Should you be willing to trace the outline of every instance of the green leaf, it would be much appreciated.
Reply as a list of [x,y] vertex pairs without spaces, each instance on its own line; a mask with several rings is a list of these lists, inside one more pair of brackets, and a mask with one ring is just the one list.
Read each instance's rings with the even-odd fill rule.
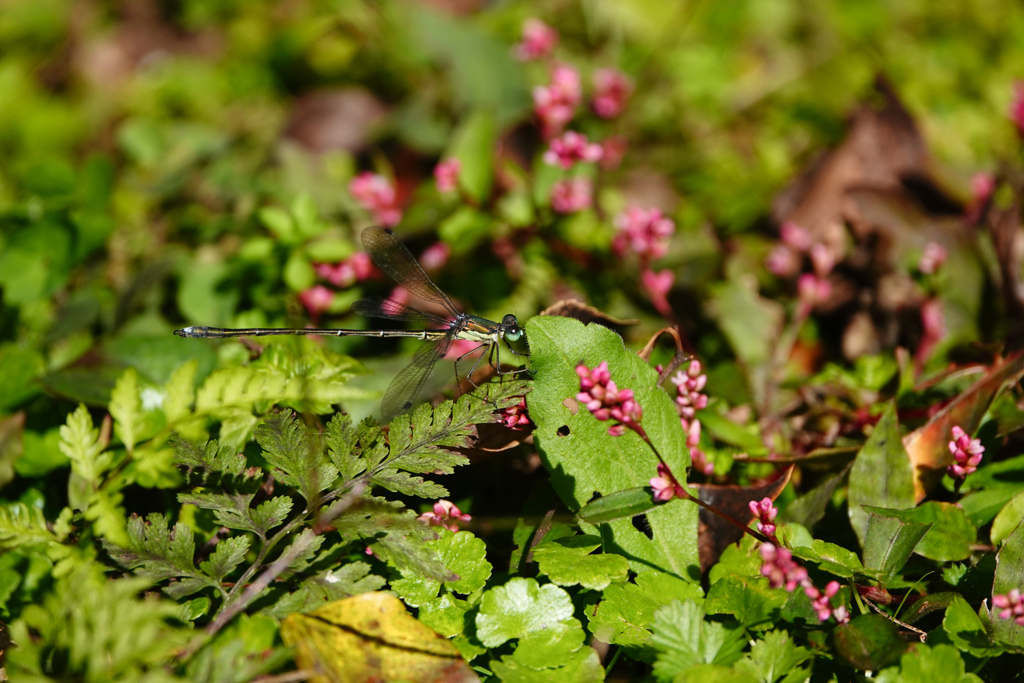
[[477,637],[486,647],[496,647],[510,640],[550,628],[558,628],[559,622],[571,619],[574,611],[570,597],[562,588],[551,584],[540,585],[533,579],[513,578],[502,586],[497,586],[484,593],[476,619]]
[[116,562],[155,582],[176,578],[181,579],[165,589],[172,598],[185,597],[217,583],[195,568],[194,561],[195,546],[192,530],[180,521],[171,531],[164,516],[158,513],[152,513],[144,520],[134,514],[128,523],[128,545],[124,547],[109,542],[103,543],[106,550]]
[[849,466],[840,471],[826,478],[818,485],[803,495],[788,504],[780,511],[779,522],[796,522],[810,529],[824,517],[826,507],[830,501],[834,492],[846,477],[850,470]]
[[165,387],[165,397],[162,407],[167,419],[167,424],[175,424],[189,416],[189,408],[194,401],[195,393],[194,384],[199,362],[195,360],[190,360],[178,367],[172,374]]
[[206,561],[200,563],[199,568],[215,581],[219,583],[243,561],[250,545],[248,536],[235,536],[223,539],[218,542],[214,551]]
[[851,523],[862,545],[866,537],[868,522],[868,514],[862,507],[866,505],[897,510],[911,508],[916,504],[913,482],[913,472],[909,459],[900,439],[895,405],[890,402],[868,440],[858,453],[852,465],[849,487],[849,514]]
[[916,552],[927,558],[944,562],[967,559],[972,553],[971,546],[976,542],[977,530],[967,517],[963,509],[954,504],[934,501],[922,503],[914,512],[915,521],[931,524],[930,528],[917,547]]
[[99,429],[94,429],[92,418],[85,406],[80,404],[76,410],[68,416],[66,425],[60,427],[60,450],[72,462],[72,471],[92,486],[97,486],[101,476],[112,465],[112,455],[108,452],[104,452],[104,447],[99,441]]
[[129,368],[118,379],[112,392],[109,410],[114,420],[114,432],[121,440],[129,454],[133,452],[143,427],[144,417],[143,417],[138,375],[134,368]]
[[269,418],[255,430],[256,440],[263,449],[263,456],[274,469],[273,473],[278,480],[297,489],[306,501],[311,504],[319,500],[320,492],[331,487],[338,474],[337,470],[324,454],[319,444],[314,441],[306,427],[292,414],[278,414]]
[[716,582],[709,588],[705,605],[708,614],[731,614],[746,627],[772,620],[777,620],[779,611],[788,599],[788,595],[783,591],[770,588],[764,578],[759,576],[755,578],[734,576],[724,578]]
[[652,643],[659,652],[654,667],[655,678],[660,681],[671,681],[686,669],[699,663],[730,665],[737,661],[745,645],[745,631],[741,628],[729,628],[719,623],[704,621],[704,608],[693,599],[682,602],[674,602],[656,611],[653,629]]
[[535,669],[553,668],[562,664],[575,652],[579,651],[584,644],[585,634],[581,624],[575,619],[567,619],[542,630],[530,632],[520,638],[511,660],[518,664]]
[[1000,655],[1003,648],[994,648],[981,619],[960,594],[954,594],[943,619],[943,629],[950,640],[959,650],[968,652],[977,657],[982,658]]
[[[1005,594],[1014,589],[1020,589],[1024,584],[1024,522],[1021,522],[1008,537],[996,555],[997,564],[992,587],[992,595]],[[990,618],[990,628],[994,638],[1019,649],[1024,649],[1024,626],[1017,625],[1014,619],[1000,619],[993,614]]]
[[[750,653],[738,662],[734,668],[751,673],[760,683],[774,683],[785,676],[793,674],[795,669],[805,662],[813,658],[813,651],[795,645],[786,632],[773,630],[768,632],[752,646]],[[803,668],[804,674],[809,674],[809,670]]]
[[588,610],[589,628],[600,640],[623,647],[632,657],[645,661],[653,661],[654,654],[650,644],[651,633],[649,629],[653,622],[655,611],[671,600],[703,599],[703,592],[699,585],[687,582],[662,572],[650,570],[636,575],[634,583],[613,584],[604,591],[601,602],[592,610]]
[[13,343],[0,344],[0,385],[6,388],[0,398],[0,414],[6,413],[32,396],[40,392],[42,388],[35,380],[46,371],[44,359],[41,353],[34,349],[25,348]]
[[1020,523],[1024,516],[1024,490],[1012,498],[999,512],[993,521],[990,536],[992,543],[998,545],[1004,541]]
[[[643,410],[643,426],[653,443],[678,477],[689,467],[689,454],[676,410],[667,393],[656,385],[658,374],[635,354],[625,349],[621,338],[607,328],[593,324],[586,326],[571,318],[537,316],[526,324],[531,346],[531,368],[535,374],[534,388],[527,401],[537,428],[534,435],[553,487],[571,511],[578,511],[598,494],[606,496],[618,491],[647,486],[656,473],[658,461],[650,447],[633,432],[616,438],[608,435],[609,422],[600,422],[574,400],[580,384],[574,368],[581,362],[592,368],[606,360],[618,387],[632,389]],[[700,578],[696,539],[697,506],[689,501],[675,500],[645,513],[652,537],[638,530],[629,519],[617,520],[600,526],[606,551],[628,557],[635,572],[650,565],[692,580]]]
[[878,570],[884,573],[883,582],[888,582],[900,572],[918,544],[932,525],[909,520],[904,511],[887,510],[870,506],[864,506],[864,510],[870,515],[864,545],[864,563],[866,568]]
[[299,587],[293,592],[283,596],[262,613],[275,618],[282,618],[294,612],[307,613],[320,607],[329,602],[364,593],[380,590],[386,583],[384,578],[370,573],[371,566],[364,562],[348,562],[335,569],[325,570],[310,577],[304,577]]
[[838,651],[848,663],[856,668],[864,670],[879,670],[896,661],[907,648],[907,643],[901,638],[895,625],[889,620],[879,615],[868,614],[856,617],[849,622],[838,626],[834,632],[834,642]]
[[959,652],[952,646],[944,644],[933,646],[918,644],[910,651],[902,655],[899,667],[887,668],[880,672],[876,680],[880,683],[902,683],[906,681],[928,681],[928,683],[982,683],[977,675],[965,673],[965,664]]
[[412,573],[403,572],[403,578],[392,581],[392,587],[403,599],[408,604],[417,607],[436,598],[442,583],[452,591],[461,594],[469,594],[483,588],[492,571],[492,566],[486,559],[486,544],[468,531],[452,532],[447,529],[439,528],[437,541],[433,544],[444,566],[455,576],[452,580],[442,581]]
[[296,228],[291,216],[284,210],[278,207],[266,207],[259,210],[257,214],[259,221],[284,244],[291,244],[296,242]]
[[579,510],[578,515],[583,521],[592,524],[598,524],[614,521],[618,519],[631,518],[651,510],[659,504],[654,498],[650,487],[639,487],[615,492],[597,499],[584,506]]
[[592,554],[586,549],[566,547],[560,540],[549,544],[543,544],[534,549],[533,556],[539,565],[540,573],[546,575],[556,584],[563,586],[580,585],[585,588],[593,590],[602,590],[612,583],[625,580],[629,569],[628,561],[620,555],[608,554]]

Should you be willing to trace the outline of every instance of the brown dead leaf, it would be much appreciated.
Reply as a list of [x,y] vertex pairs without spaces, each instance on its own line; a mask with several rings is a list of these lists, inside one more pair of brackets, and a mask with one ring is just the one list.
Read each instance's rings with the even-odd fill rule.
[[[787,485],[795,467],[791,465],[777,471],[774,476],[760,485],[744,487],[732,485],[700,485],[689,487],[691,490],[696,489],[698,499],[723,512],[742,524],[748,524],[755,519],[748,506],[750,500],[759,501],[766,497],[770,498],[774,501]],[[702,571],[705,571],[716,562],[725,548],[739,540],[744,533],[719,517],[701,507],[699,514],[698,543]]]
[[941,479],[946,469],[952,462],[952,456],[947,446],[951,438],[951,429],[956,424],[969,434],[974,433],[993,400],[1007,384],[1017,382],[1024,374],[1024,352],[1018,352],[1011,356],[996,362],[988,373],[936,414],[929,422],[904,437],[903,443],[913,467],[916,501],[920,502]]
[[576,299],[563,299],[553,304],[539,313],[539,315],[545,315],[567,317],[577,319],[585,324],[596,323],[617,331],[628,326],[638,324],[638,319],[618,319],[607,314]]

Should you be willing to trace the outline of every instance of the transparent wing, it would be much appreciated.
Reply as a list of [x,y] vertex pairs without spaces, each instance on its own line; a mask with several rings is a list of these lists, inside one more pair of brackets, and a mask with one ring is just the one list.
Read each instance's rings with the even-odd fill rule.
[[365,229],[361,235],[364,248],[375,264],[392,279],[411,293],[423,299],[440,305],[447,309],[453,316],[459,313],[453,302],[434,284],[418,262],[392,230],[375,226]]
[[392,299],[378,298],[366,298],[355,301],[351,309],[363,316],[393,320],[421,322],[443,327],[451,326],[451,321],[445,319],[438,316],[415,309]]
[[418,395],[437,360],[446,354],[453,340],[453,334],[448,334],[433,344],[423,347],[417,351],[412,362],[395,377],[389,386],[382,400],[381,409],[382,420],[386,423],[397,414],[412,407]]

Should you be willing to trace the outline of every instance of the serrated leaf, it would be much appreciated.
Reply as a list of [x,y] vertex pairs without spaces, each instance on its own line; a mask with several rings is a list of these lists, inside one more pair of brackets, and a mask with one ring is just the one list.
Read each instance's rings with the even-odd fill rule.
[[753,625],[778,618],[779,612],[788,599],[788,595],[782,591],[770,588],[763,577],[747,577],[734,576],[721,579],[709,588],[705,604],[707,614],[731,614],[741,623],[747,626]]
[[[754,675],[762,683],[774,683],[784,676],[793,673],[794,669],[814,656],[811,650],[795,645],[786,632],[773,630],[765,633],[762,639],[754,643],[749,654],[738,662],[734,668]],[[809,675],[808,671],[804,670],[805,674]]]
[[909,459],[900,438],[895,404],[890,402],[871,435],[854,460],[850,474],[849,491],[849,515],[851,523],[862,545],[867,532],[868,515],[862,507],[866,505],[895,510],[913,508],[916,503],[914,491],[914,476]]
[[392,581],[392,587],[410,606],[418,606],[436,598],[442,583],[451,591],[461,594],[469,594],[482,589],[491,574],[492,566],[486,559],[486,546],[483,541],[467,531],[453,532],[439,527],[437,540],[432,544],[445,568],[453,575],[451,579],[442,582],[432,578],[404,572],[402,579]]
[[[592,368],[606,360],[618,387],[633,390],[643,410],[643,427],[660,454],[679,477],[689,465],[689,453],[674,405],[666,392],[658,386],[655,370],[623,345],[621,337],[602,326],[554,316],[537,316],[526,323],[531,346],[531,368],[535,373],[534,389],[527,400],[532,418],[538,426],[534,436],[556,492],[571,511],[578,511],[598,494],[607,496],[617,491],[647,486],[659,463],[649,446],[634,432],[616,438],[608,435],[609,422],[600,422],[584,409],[572,411],[562,402],[575,399],[580,387],[575,368],[581,362]],[[639,530],[629,519],[620,519],[601,526],[606,551],[629,558],[634,571],[653,566],[695,581],[700,576],[697,543],[697,505],[676,499],[645,514],[651,537]]]
[[104,452],[104,447],[99,441],[99,429],[94,429],[92,418],[85,406],[80,404],[76,410],[68,416],[66,425],[60,427],[60,450],[72,462],[72,471],[92,486],[98,485],[100,476],[109,468],[112,462],[112,455],[108,452]]
[[319,499],[321,491],[328,489],[334,482],[338,474],[337,470],[324,454],[307,429],[293,414],[271,416],[255,430],[256,440],[263,449],[263,456],[273,468],[275,476],[279,481],[297,489],[307,502],[313,503]]
[[942,625],[944,631],[954,645],[962,651],[968,652],[977,657],[982,658],[1000,655],[1003,649],[994,647],[981,619],[960,594],[954,594],[946,611]]
[[238,476],[246,469],[247,462],[244,454],[220,448],[217,441],[211,440],[201,444],[175,437],[170,440],[175,449],[175,463],[191,470],[204,470],[211,473],[220,473]]
[[671,680],[690,666],[701,663],[729,665],[737,661],[745,644],[743,628],[727,628],[721,624],[704,620],[704,610],[701,604],[693,600],[676,601],[656,611],[652,631],[652,643],[659,653],[654,666],[654,675],[659,681]]
[[158,513],[152,513],[145,520],[135,515],[127,522],[128,544],[124,546],[106,542],[104,546],[113,559],[123,566],[154,581],[161,581],[174,578],[184,579],[165,589],[173,597],[184,597],[215,583],[195,568],[194,561],[195,546],[192,530],[184,524],[178,522],[171,531],[164,516]]
[[143,420],[142,407],[138,375],[134,368],[129,368],[118,378],[112,391],[109,411],[114,420],[114,432],[125,446],[128,453],[132,454],[143,427]]
[[556,628],[559,622],[572,618],[573,607],[570,597],[564,590],[552,584],[540,585],[535,580],[516,577],[501,586],[497,586],[487,591],[482,598],[479,611],[476,617],[477,637],[486,647],[496,647],[512,639],[549,628]]
[[593,590],[603,590],[612,583],[624,580],[628,576],[629,566],[628,561],[620,555],[608,554],[592,554],[587,550],[566,547],[557,543],[542,545],[533,550],[533,559],[538,562],[541,573],[548,576],[555,584],[566,586],[580,585],[585,588]]
[[200,563],[199,569],[219,583],[244,560],[250,546],[249,538],[245,536],[236,536],[223,539],[219,541],[214,551],[206,561]]
[[286,496],[277,496],[263,502],[251,511],[251,519],[253,523],[253,531],[260,535],[265,537],[269,531],[283,522],[287,517],[293,506],[293,500]]
[[899,667],[887,668],[880,672],[876,680],[880,683],[902,683],[906,681],[926,681],[930,683],[981,683],[982,679],[973,674],[965,673],[965,664],[959,652],[954,647],[944,644],[933,646],[919,644],[901,657]]
[[348,562],[336,569],[322,571],[311,577],[305,578],[294,592],[285,595],[263,612],[269,616],[281,618],[296,612],[308,612],[316,609],[328,602],[378,590],[384,587],[386,583],[384,578],[370,573],[371,566],[364,562]]

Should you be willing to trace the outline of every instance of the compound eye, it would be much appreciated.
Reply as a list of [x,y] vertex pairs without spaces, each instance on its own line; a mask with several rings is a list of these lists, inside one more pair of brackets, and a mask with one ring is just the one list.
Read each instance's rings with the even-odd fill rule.
[[503,317],[502,324],[507,327],[518,327],[518,322],[516,316],[512,314],[507,314]]

